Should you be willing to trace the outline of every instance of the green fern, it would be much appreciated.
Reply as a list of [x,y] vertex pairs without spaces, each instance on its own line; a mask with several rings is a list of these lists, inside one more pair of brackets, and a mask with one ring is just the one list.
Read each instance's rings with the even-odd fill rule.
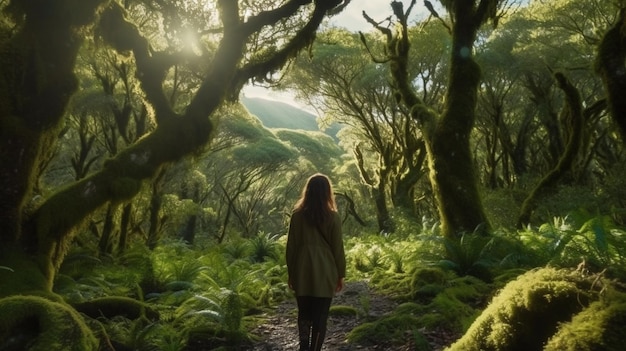
[[251,260],[257,263],[266,261],[268,258],[272,259],[276,259],[278,256],[278,247],[277,240],[280,236],[276,234],[277,235],[266,234],[262,232],[250,239],[252,250]]
[[444,238],[443,242],[446,254],[446,258],[438,261],[437,265],[445,269],[452,270],[460,276],[470,275],[486,281],[491,281],[491,276],[490,269],[497,265],[497,261],[490,255],[490,251],[494,243],[494,237],[487,237],[474,233],[463,233],[459,239],[455,238]]

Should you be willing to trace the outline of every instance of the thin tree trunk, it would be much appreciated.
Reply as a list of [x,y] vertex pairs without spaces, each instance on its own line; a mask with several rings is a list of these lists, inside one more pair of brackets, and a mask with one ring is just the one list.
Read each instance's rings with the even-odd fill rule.
[[132,202],[130,202],[124,206],[122,213],[120,224],[120,231],[118,247],[118,253],[124,253],[127,248],[128,242],[128,238],[130,230],[129,225],[130,227],[130,219],[133,206],[132,207]]
[[189,217],[187,221],[182,233],[181,238],[184,242],[190,245],[194,244],[195,237],[195,233],[198,216],[194,214]]
[[114,250],[114,241],[113,243],[115,229],[114,220],[115,211],[116,207],[113,205],[108,205],[104,220],[103,228],[101,234],[98,247],[100,255],[107,255],[111,254]]

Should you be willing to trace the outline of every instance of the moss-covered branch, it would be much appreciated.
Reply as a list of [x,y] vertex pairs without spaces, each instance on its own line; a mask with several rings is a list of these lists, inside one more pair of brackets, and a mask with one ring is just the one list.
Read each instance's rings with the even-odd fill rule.
[[[273,73],[284,66],[302,50],[311,45],[315,37],[317,29],[327,14],[340,5],[341,0],[328,0],[326,1],[315,1],[315,7],[310,17],[302,28],[287,42],[277,51],[269,57],[257,62],[251,62],[237,71],[234,79],[232,80],[231,91],[238,93],[245,83],[254,78],[262,81],[266,78],[268,73]],[[295,14],[297,9],[293,4],[298,4],[301,6],[310,3],[310,1],[298,0],[292,0],[279,9],[274,13],[264,13],[256,18],[252,18],[241,26],[244,32],[248,32],[262,24],[266,24],[270,19],[277,21],[291,11]]]

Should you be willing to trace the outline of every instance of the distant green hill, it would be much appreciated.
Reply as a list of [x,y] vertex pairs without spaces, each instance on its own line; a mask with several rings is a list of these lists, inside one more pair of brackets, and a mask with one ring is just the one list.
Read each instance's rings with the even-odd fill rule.
[[[257,117],[266,128],[280,128],[296,130],[298,129],[310,131],[319,131],[315,115],[289,104],[277,101],[260,98],[253,98],[242,96],[240,99],[241,103],[247,108],[249,112]],[[336,135],[339,129],[339,126],[334,125],[324,132],[337,141]]]

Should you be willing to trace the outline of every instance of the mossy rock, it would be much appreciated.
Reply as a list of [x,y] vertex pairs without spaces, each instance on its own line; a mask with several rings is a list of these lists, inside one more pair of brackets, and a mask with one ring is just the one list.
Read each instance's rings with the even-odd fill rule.
[[618,299],[607,301],[598,301],[593,303],[586,309],[577,315],[569,322],[561,325],[558,332],[549,340],[544,349],[546,351],[593,351],[597,350],[616,351],[625,349],[624,340],[624,326],[626,326],[626,295],[622,294]]
[[527,272],[505,286],[470,327],[463,337],[446,349],[448,351],[477,351],[481,350],[504,351],[526,351],[541,350],[551,336],[555,334],[559,325],[570,320],[586,306],[598,298],[598,293],[594,288],[593,278],[583,276],[580,272],[569,270],[559,270],[551,268],[544,268]]
[[0,350],[18,350],[41,351],[57,350],[78,351],[98,350],[98,341],[79,314],[67,304],[56,302],[38,296],[13,296],[0,299]]

